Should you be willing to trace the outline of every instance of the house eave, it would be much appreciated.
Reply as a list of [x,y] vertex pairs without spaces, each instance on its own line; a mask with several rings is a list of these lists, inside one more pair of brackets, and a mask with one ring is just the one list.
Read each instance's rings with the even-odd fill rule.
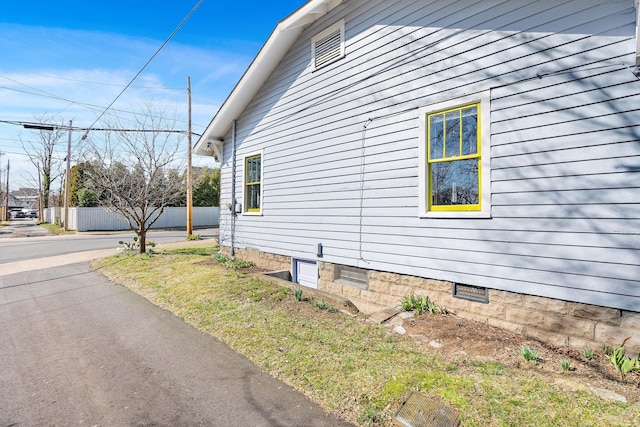
[[344,0],[310,0],[301,7],[278,24],[245,72],[194,146],[195,155],[212,156],[220,162],[222,154],[222,143],[233,122],[243,111],[305,28],[330,11],[341,4]]

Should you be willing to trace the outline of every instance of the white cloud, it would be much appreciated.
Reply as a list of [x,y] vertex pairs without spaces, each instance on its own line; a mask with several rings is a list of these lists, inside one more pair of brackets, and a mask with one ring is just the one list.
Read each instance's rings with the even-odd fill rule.
[[[58,116],[65,121],[72,119],[75,126],[88,127],[118,95],[160,46],[163,41],[101,32],[80,31],[56,28],[39,28],[0,23],[0,120],[33,121],[34,117],[42,115]],[[217,50],[169,42],[104,117],[108,120],[116,116],[125,119],[138,109],[144,99],[152,99],[159,104],[177,108],[179,119],[186,129],[187,107],[187,76],[191,76],[192,90],[193,131],[201,134],[252,58],[253,53]],[[12,165],[12,188],[34,184],[29,176],[36,172],[24,155],[6,154],[0,158],[0,164],[10,157]],[[0,123],[0,152],[21,152],[17,139],[33,137],[21,127]]]

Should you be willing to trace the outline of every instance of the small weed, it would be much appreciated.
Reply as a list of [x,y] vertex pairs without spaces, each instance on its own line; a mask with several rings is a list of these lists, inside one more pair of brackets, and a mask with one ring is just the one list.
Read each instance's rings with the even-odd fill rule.
[[301,301],[302,299],[302,295],[303,291],[302,288],[298,288],[294,290],[294,295],[297,301]]
[[218,263],[222,264],[226,263],[228,259],[227,256],[220,252],[218,252],[214,254],[214,261],[216,261]]
[[323,299],[316,301],[315,304],[317,308],[331,312],[335,311],[334,307]]
[[200,234],[191,234],[187,236],[187,240],[190,241],[197,240],[201,240],[202,238]]
[[580,350],[581,355],[587,360],[591,360],[593,357],[594,353],[592,349],[585,348]]
[[364,425],[374,425],[383,421],[384,417],[381,410],[370,404],[365,406],[360,416],[360,421],[362,421]]
[[538,363],[539,357],[539,352],[535,350],[528,346],[524,346],[520,349],[520,353],[524,360],[528,361],[535,365]]
[[238,269],[248,268],[254,265],[254,263],[236,258],[230,258],[218,251],[214,256],[214,261],[223,265],[227,268],[232,269],[235,271],[240,270]]
[[570,361],[567,359],[562,359],[561,361],[561,365],[562,369],[565,374],[569,372],[570,368]]
[[[119,249],[124,251],[129,252],[139,251],[140,247],[139,239],[136,235],[131,242],[119,241],[118,243],[123,246]],[[147,241],[146,244],[149,253],[152,253],[156,245],[154,241]]]

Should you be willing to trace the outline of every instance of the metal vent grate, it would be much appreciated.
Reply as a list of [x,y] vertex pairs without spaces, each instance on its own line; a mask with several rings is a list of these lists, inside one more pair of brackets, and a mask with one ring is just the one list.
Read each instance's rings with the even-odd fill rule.
[[453,297],[464,299],[477,302],[488,303],[488,290],[487,288],[468,285],[457,283],[453,283]]
[[460,418],[456,411],[430,399],[425,396],[415,392],[411,392],[402,404],[392,419],[394,425],[401,427],[458,427],[460,424]]
[[316,42],[315,47],[315,64],[316,68],[320,67],[341,56],[341,39],[340,30],[338,30],[326,37]]
[[330,63],[344,56],[344,25],[342,21],[322,32],[312,39],[313,53],[313,60],[314,68],[317,69]]

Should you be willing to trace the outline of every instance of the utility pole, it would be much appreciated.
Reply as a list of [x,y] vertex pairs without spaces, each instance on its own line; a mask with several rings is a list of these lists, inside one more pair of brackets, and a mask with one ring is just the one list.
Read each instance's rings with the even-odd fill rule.
[[6,182],[6,192],[5,196],[6,200],[5,207],[6,205],[5,212],[5,220],[10,220],[9,213],[9,177],[10,163],[10,159],[7,159],[7,163]]
[[64,207],[65,211],[64,216],[64,231],[68,231],[69,212],[69,202],[70,180],[70,166],[72,130],[72,120],[69,121],[68,138],[68,142],[66,162],[66,175],[65,186]]
[[42,188],[41,177],[41,173],[39,165],[39,162],[37,162],[38,178],[38,198],[39,202],[38,215],[39,222],[44,222],[43,207],[43,199]]
[[193,212],[192,181],[192,140],[191,95],[191,89],[190,76],[187,77],[188,107],[187,141],[188,145],[187,154],[187,199],[186,203],[187,207],[187,239],[192,235],[193,227],[192,225],[193,221]]
[[[4,221],[5,217],[3,205],[4,203],[4,195],[3,190],[1,190],[3,188],[2,181],[3,176],[2,175],[2,169],[0,165],[0,194],[2,196],[2,200],[0,202],[0,221]],[[1,150],[0,153],[0,161],[4,153]]]

